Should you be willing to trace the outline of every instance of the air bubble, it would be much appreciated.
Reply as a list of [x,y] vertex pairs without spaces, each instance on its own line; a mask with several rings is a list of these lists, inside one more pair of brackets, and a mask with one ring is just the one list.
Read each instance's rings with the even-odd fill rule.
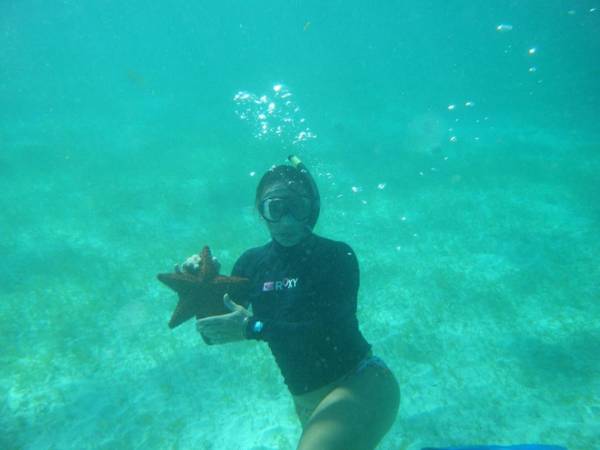
[[244,91],[237,92],[232,98],[236,104],[235,113],[242,121],[248,121],[253,128],[254,137],[258,139],[265,139],[274,138],[284,144],[298,144],[318,137],[305,124],[305,119],[300,116],[300,107],[292,101],[292,94],[284,84],[273,84],[271,94],[265,95],[259,95]]
[[504,32],[511,31],[513,28],[513,26],[509,24],[499,24],[496,28],[496,30],[500,32]]

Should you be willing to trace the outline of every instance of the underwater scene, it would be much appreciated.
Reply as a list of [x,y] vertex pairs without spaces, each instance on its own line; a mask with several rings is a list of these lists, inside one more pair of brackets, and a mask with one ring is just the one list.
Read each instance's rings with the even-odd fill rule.
[[107,449],[296,450],[303,430],[281,372],[266,342],[246,340],[208,346],[191,319],[174,328],[168,327],[179,295],[156,278],[208,245],[226,277],[244,252],[272,240],[264,219],[255,207],[255,193],[262,174],[296,154],[310,171],[320,193],[320,215],[313,233],[348,244],[356,254],[361,276],[356,315],[362,335],[395,375],[402,395],[398,413],[377,449],[392,450],[475,445],[548,444],[575,450],[600,450],[600,0],[399,1],[223,1],[1,0],[0,7],[0,446],[2,450]]

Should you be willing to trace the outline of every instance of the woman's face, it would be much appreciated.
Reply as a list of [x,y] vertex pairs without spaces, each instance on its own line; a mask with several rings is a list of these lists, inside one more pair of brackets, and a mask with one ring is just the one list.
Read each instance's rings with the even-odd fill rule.
[[302,218],[303,214],[298,214],[296,211],[302,211],[302,207],[305,203],[310,212],[310,199],[289,188],[283,183],[277,183],[266,189],[261,198],[261,203],[267,202],[268,203],[272,202],[274,212],[281,205],[296,205],[295,214],[284,208],[284,214],[276,220],[268,220],[264,217],[271,235],[273,239],[283,246],[290,247],[299,243],[312,232],[308,224],[308,217]]

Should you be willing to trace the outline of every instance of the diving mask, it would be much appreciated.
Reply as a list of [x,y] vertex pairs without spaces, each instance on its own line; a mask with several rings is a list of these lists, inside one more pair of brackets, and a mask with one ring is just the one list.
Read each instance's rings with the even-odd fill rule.
[[263,218],[269,222],[278,222],[287,214],[289,214],[297,220],[301,222],[309,219],[311,215],[312,209],[311,199],[307,196],[293,195],[295,196],[275,197],[269,197],[260,202],[259,211]]

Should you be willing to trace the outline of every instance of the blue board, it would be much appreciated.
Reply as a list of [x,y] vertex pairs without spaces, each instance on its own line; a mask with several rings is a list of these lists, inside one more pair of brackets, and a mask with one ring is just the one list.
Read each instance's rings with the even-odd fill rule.
[[567,450],[566,448],[561,446],[547,445],[530,444],[528,445],[522,445],[500,446],[490,445],[492,446],[478,446],[456,447],[433,448],[431,447],[424,448],[421,450]]

